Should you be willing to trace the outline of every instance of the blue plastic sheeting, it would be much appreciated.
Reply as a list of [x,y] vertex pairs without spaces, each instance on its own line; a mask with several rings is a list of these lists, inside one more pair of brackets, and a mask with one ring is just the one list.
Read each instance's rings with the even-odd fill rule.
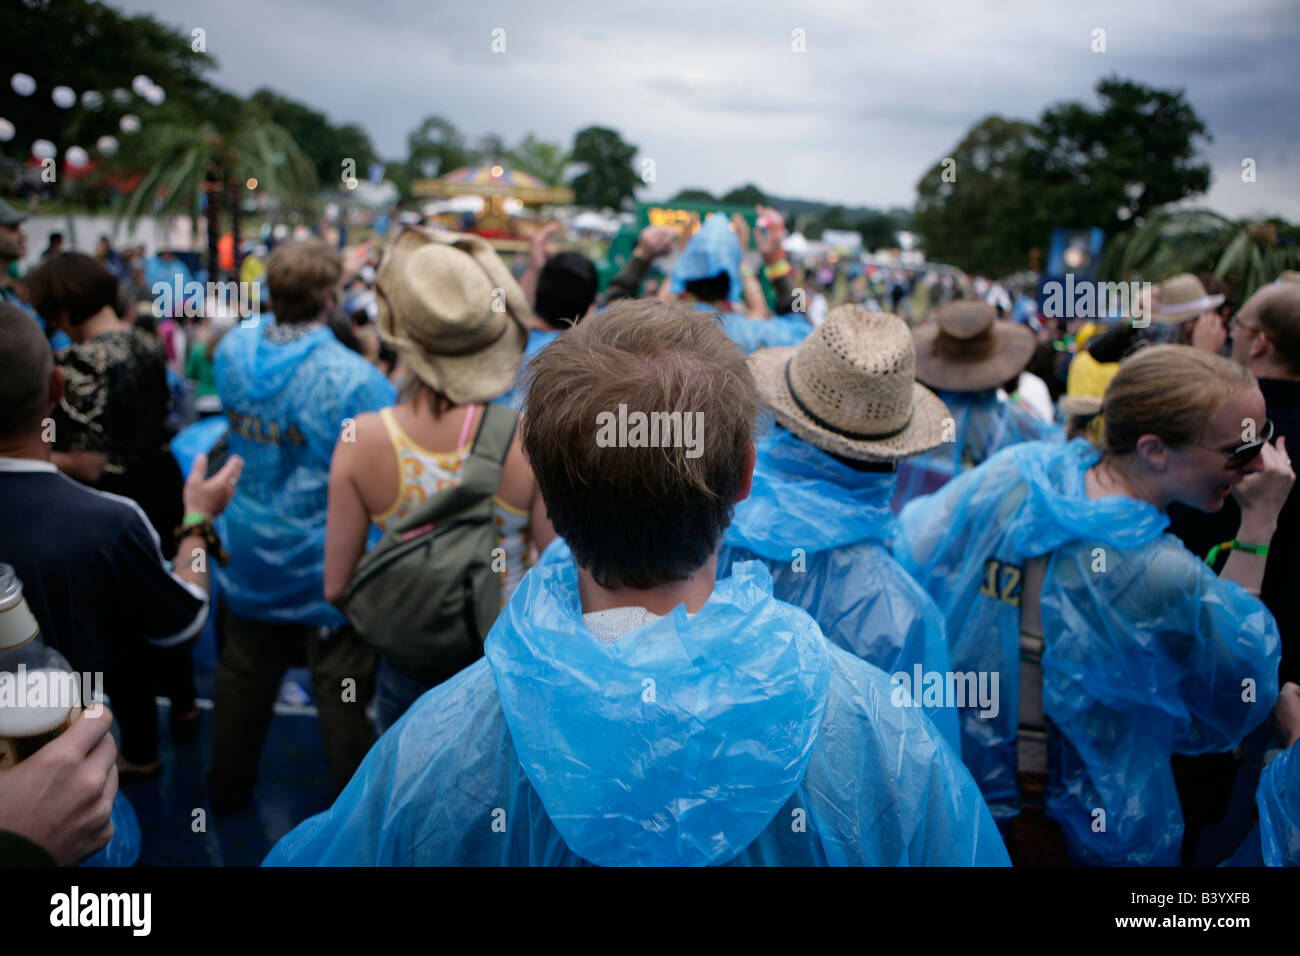
[[936,393],[948,408],[953,419],[951,438],[931,451],[900,463],[898,485],[892,510],[897,514],[908,501],[936,491],[958,474],[989,459],[999,451],[1014,444],[1037,440],[1064,440],[1064,429],[1061,424],[1044,422],[1019,403],[999,400],[995,389],[979,392],[955,392],[936,389]]
[[730,220],[723,214],[710,214],[690,240],[675,265],[671,279],[671,291],[678,296],[684,292],[686,282],[710,278],[725,272],[730,278],[729,298],[733,302],[741,302],[743,297],[743,285],[740,271],[743,255],[738,238],[731,228]]
[[1277,755],[1263,772],[1257,794],[1260,840],[1264,863],[1269,866],[1300,866],[1300,757],[1295,744]]
[[207,454],[228,430],[229,424],[225,416],[215,415],[197,421],[176,434],[170,442],[170,449],[180,468],[182,474],[188,476],[196,457],[200,454]]
[[[950,670],[943,615],[922,588],[894,561],[885,544],[894,535],[894,519],[889,507],[897,476],[892,473],[859,472],[777,426],[769,439],[759,444],[751,494],[737,507],[718,560],[718,575],[725,576],[735,562],[760,559],[773,576],[775,597],[808,611],[831,641],[891,675],[908,675],[899,685],[915,690],[914,669],[919,665],[923,672],[946,675]],[[956,710],[939,703],[924,710],[954,748],[961,749]]]
[[486,657],[425,695],[379,740],[331,810],[306,821],[275,846],[265,865],[499,864],[578,865],[828,864],[1003,865],[1009,862],[995,825],[967,770],[919,710],[893,705],[886,675],[824,640],[811,617],[772,597],[771,577],[758,562],[737,565],[699,612],[688,616],[683,607],[610,643],[599,640],[582,624],[575,567],[564,544],[558,542],[521,583],[486,641]]
[[[997,672],[1004,692],[999,715],[985,720],[969,709],[962,712],[963,756],[1000,821],[1018,813],[1015,742],[1018,714],[1020,578],[1026,559],[1051,553],[1040,600],[1045,639],[1043,707],[1053,726],[1049,756],[1048,815],[1059,821],[1074,859],[1091,864],[1178,865],[1184,825],[1168,757],[1173,753],[1198,754],[1230,750],[1267,717],[1277,696],[1278,632],[1272,616],[1260,601],[1232,582],[1220,580],[1175,538],[1162,533],[1168,517],[1150,504],[1120,495],[1091,500],[1085,492],[1085,473],[1100,453],[1080,439],[1066,445],[1036,441],[1007,449],[932,495],[909,503],[900,514],[895,554],[945,612],[952,665],[958,671]],[[1094,832],[1095,810],[1104,810],[1104,831]]]
[[246,328],[240,325],[224,336],[215,356],[215,375],[226,416],[231,422],[229,449],[246,461],[236,494],[223,515],[231,562],[216,571],[224,599],[236,614],[261,620],[322,626],[342,626],[344,617],[326,602],[322,591],[328,476],[331,456],[346,419],[393,404],[396,397],[394,387],[369,363],[337,342],[329,328],[321,327],[284,345],[267,341],[264,327]]
[[527,360],[553,341],[562,333],[558,330],[543,330],[533,329],[528,332],[524,354],[516,384],[507,392],[492,401],[496,403],[502,404],[517,410],[522,410],[526,394],[526,387],[524,379]]
[[719,316],[725,334],[747,354],[763,348],[799,345],[811,332],[812,326],[801,314],[789,313],[766,319],[751,319],[733,311]]
[[85,867],[129,867],[134,865],[140,856],[142,835],[139,823],[133,807],[125,795],[120,792],[115,795],[111,813],[111,819],[114,829],[114,833],[108,844],[79,865]]

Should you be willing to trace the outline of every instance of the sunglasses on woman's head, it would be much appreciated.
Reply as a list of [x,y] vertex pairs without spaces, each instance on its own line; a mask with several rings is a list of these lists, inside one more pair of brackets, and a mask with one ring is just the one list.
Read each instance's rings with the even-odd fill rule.
[[1274,423],[1270,420],[1266,419],[1261,437],[1254,441],[1244,443],[1231,450],[1227,450],[1204,445],[1194,442],[1189,443],[1225,456],[1226,462],[1225,467],[1231,470],[1236,470],[1244,467],[1252,461],[1261,451],[1264,445],[1270,441],[1274,432]]

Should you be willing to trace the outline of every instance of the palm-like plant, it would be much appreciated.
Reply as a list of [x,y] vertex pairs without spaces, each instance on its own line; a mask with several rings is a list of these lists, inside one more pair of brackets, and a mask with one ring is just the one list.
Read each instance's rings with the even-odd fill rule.
[[1205,209],[1161,210],[1138,227],[1113,239],[1106,253],[1103,271],[1114,279],[1158,281],[1181,272],[1212,272],[1232,288],[1241,302],[1262,285],[1272,281],[1284,270],[1300,268],[1300,228],[1278,218],[1233,220]]
[[133,227],[141,215],[151,212],[161,215],[188,214],[196,230],[200,213],[200,195],[205,193],[209,276],[217,278],[219,222],[222,204],[230,205],[235,244],[238,250],[239,199],[249,179],[257,179],[258,187],[293,210],[306,213],[315,211],[317,182],[314,165],[284,128],[257,114],[247,115],[234,130],[222,131],[210,122],[191,124],[177,122],[150,127],[140,139],[138,147],[122,157],[121,164],[147,172],[119,211],[117,221],[125,220]]

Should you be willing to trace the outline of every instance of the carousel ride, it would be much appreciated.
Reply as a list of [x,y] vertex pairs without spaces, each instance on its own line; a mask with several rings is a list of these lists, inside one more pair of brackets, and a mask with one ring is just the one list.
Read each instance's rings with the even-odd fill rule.
[[528,238],[540,225],[527,211],[528,206],[572,203],[574,194],[570,188],[550,186],[531,174],[509,168],[499,160],[479,166],[462,167],[435,179],[416,180],[412,184],[413,195],[431,200],[421,210],[429,222],[452,230],[473,233],[484,238],[500,251],[520,251],[527,248]]

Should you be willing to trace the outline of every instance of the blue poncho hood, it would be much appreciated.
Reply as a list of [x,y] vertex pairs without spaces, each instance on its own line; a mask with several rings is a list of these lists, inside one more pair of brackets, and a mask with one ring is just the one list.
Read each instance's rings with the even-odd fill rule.
[[338,343],[330,328],[323,326],[289,342],[273,344],[263,333],[268,323],[234,330],[223,339],[221,350],[226,360],[246,370],[246,395],[255,400],[265,399],[284,389],[305,358],[325,343]]
[[727,543],[745,548],[767,559],[789,561],[793,547],[815,553],[863,541],[885,542],[893,536],[895,524],[889,505],[896,480],[896,474],[859,472],[777,425],[770,436],[758,445],[751,495],[738,505],[726,535]]
[[819,632],[803,612],[772,598],[769,572],[756,561],[738,566],[696,615],[688,616],[681,605],[659,620],[610,642],[601,642],[583,625],[574,564],[562,542],[526,577],[489,636],[485,648],[519,761],[556,827],[572,851],[597,864],[697,865],[726,862],[754,841],[798,787],[809,761],[825,705],[829,679],[828,650]]
[[708,217],[688,243],[678,260],[671,278],[671,292],[679,295],[684,291],[686,282],[710,278],[724,272],[730,277],[729,299],[733,302],[740,302],[744,296],[740,269],[743,256],[739,241],[726,215],[713,214]]

